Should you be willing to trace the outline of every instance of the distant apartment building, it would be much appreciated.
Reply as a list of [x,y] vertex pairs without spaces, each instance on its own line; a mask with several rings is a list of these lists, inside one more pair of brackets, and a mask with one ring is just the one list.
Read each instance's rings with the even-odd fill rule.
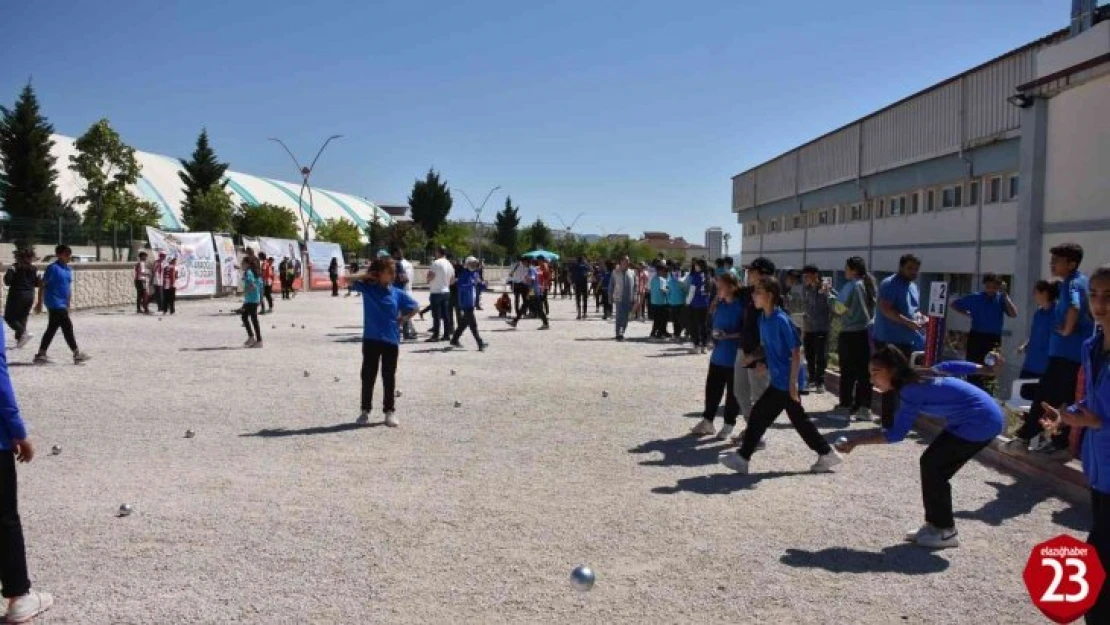
[[673,238],[666,232],[644,232],[640,242],[658,253],[663,253],[668,259],[690,261],[696,258],[705,258],[708,251],[707,247],[689,243],[682,237]]
[[722,228],[716,227],[705,230],[705,246],[708,258],[715,259],[724,257],[723,238],[723,232]]

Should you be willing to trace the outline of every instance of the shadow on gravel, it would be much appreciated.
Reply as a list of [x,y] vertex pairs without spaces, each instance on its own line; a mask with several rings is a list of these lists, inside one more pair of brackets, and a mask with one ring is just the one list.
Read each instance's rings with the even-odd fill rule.
[[687,350],[683,350],[682,352],[669,352],[649,354],[644,357],[651,358],[668,358],[673,357],[694,356],[698,354],[691,353]]
[[[617,342],[613,336],[607,337],[579,337],[574,339],[575,341],[586,342]],[[648,337],[626,337],[623,342],[628,343],[652,343],[654,341]]]
[[215,347],[197,347],[191,348],[187,347],[179,348],[179,351],[184,352],[200,352],[223,351],[228,351],[246,349],[246,347],[240,346],[217,346]]
[[[695,418],[695,417],[700,419],[703,415],[702,411],[695,411],[693,412],[684,413],[682,416],[691,418]],[[719,406],[716,415],[719,416],[723,416],[724,412],[724,406]]]
[[361,336],[361,333],[357,332],[344,332],[342,333],[326,333],[325,336],[332,337],[344,337],[357,336]]
[[[1049,488],[1024,480],[1018,479],[1012,484],[1005,484],[988,480],[988,485],[996,489],[996,498],[982,505],[977,511],[958,511],[953,515],[957,518],[975,520],[994,526],[1000,526],[1007,520],[1029,514],[1037,505],[1055,497]],[[1067,509],[1053,513],[1053,521],[1077,532],[1089,531],[1090,512],[1085,507],[1071,504]]]
[[706,495],[718,495],[729,494],[739,491],[751,489],[761,481],[784,477],[819,475],[804,471],[794,471],[792,472],[772,472],[744,475],[733,473],[724,473],[713,475],[682,479],[677,482],[674,487],[658,487],[651,489],[654,494],[675,494],[681,492],[687,492]]
[[361,343],[363,338],[359,335],[351,335],[340,338],[333,339],[333,342],[344,343]]
[[279,438],[284,437],[340,433],[348,431],[369,428],[384,426],[384,423],[380,422],[372,423],[365,425],[356,424],[352,422],[348,422],[329,426],[320,426],[298,429],[272,428],[259,430],[258,432],[241,434],[240,437],[248,437]]
[[433,348],[417,349],[405,352],[411,354],[422,354],[443,353],[447,353],[453,351],[452,347],[448,346],[448,347],[437,348]]
[[717,463],[718,455],[729,446],[725,442],[711,438],[701,438],[694,436],[686,435],[674,438],[650,441],[628,450],[633,454],[660,453],[663,457],[641,461],[639,465],[646,466],[673,467],[673,466],[696,467],[709,466]]
[[883,548],[881,552],[870,552],[841,547],[835,547],[813,552],[797,549],[790,549],[779,559],[783,564],[797,568],[819,568],[834,573],[897,573],[907,575],[922,575],[942,572],[949,568],[949,562],[935,553],[912,544],[906,543]]

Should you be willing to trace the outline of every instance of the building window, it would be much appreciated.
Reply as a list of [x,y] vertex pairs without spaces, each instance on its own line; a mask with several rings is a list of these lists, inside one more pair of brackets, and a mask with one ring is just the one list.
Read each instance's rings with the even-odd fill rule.
[[890,209],[889,211],[891,216],[900,216],[906,214],[906,198],[902,196],[890,199]]
[[986,199],[985,203],[990,204],[1001,202],[1002,181],[1002,177],[994,177],[989,180]]
[[1007,199],[1012,202],[1018,198],[1020,186],[1019,185],[1019,175],[1010,175],[1008,181],[1008,194]]
[[[952,294],[966,295],[975,291],[974,278],[973,274],[952,274],[948,275],[949,291]],[[950,302],[954,298],[950,298]]]
[[862,220],[862,206],[859,204],[852,204],[850,207],[850,212],[849,216],[851,221],[858,221]]
[[969,191],[968,196],[968,206],[975,206],[979,204],[980,184],[979,180],[971,181],[968,188]]
[[839,210],[840,210],[838,206],[829,211],[829,223],[833,225],[837,224],[837,218]]
[[779,231],[779,227],[780,223],[778,219],[774,219],[769,222],[768,232],[775,233]]
[[914,192],[910,197],[910,214],[917,214],[919,211],[920,193]]
[[880,219],[885,216],[886,208],[886,202],[885,198],[878,200],[878,205],[876,214],[876,218]]
[[941,208],[952,208],[962,206],[963,189],[961,185],[943,188],[941,195]]
[[935,190],[928,190],[926,193],[926,198],[924,210],[926,212],[932,212],[935,208]]
[[817,221],[818,225],[828,225],[828,210],[823,210],[818,213],[817,217]]
[[795,215],[792,219],[792,224],[791,229],[799,229],[803,228],[803,216],[799,215]]

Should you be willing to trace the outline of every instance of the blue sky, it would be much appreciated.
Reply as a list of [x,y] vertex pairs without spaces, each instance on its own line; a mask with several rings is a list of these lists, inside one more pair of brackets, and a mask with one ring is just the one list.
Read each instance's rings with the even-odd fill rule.
[[[143,151],[187,156],[202,125],[207,127],[219,155],[239,171],[285,179],[296,178],[287,156],[266,137],[280,136],[306,161],[328,134],[345,135],[325,152],[314,176],[315,185],[350,192],[385,203],[404,202],[414,180],[433,166],[478,203],[490,187],[501,185],[482,218],[488,221],[509,192],[529,222],[539,216],[556,227],[584,211],[575,231],[603,233],[663,230],[701,242],[706,226],[723,226],[736,235],[739,229],[730,210],[730,176],[902,97],[1066,25],[1070,3],[1065,0],[781,1],[568,0],[338,1],[234,0],[84,1],[43,0],[1,3],[0,100],[9,105],[29,76],[57,132],[77,136],[99,117],[107,117],[128,143]],[[459,196],[451,216],[469,220],[474,214]]]

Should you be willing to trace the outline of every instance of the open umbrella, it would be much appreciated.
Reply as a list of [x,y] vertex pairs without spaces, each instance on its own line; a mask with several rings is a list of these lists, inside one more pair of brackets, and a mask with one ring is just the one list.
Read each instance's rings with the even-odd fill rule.
[[558,261],[561,257],[556,253],[541,249],[538,249],[522,255],[527,258],[542,258],[551,261]]

